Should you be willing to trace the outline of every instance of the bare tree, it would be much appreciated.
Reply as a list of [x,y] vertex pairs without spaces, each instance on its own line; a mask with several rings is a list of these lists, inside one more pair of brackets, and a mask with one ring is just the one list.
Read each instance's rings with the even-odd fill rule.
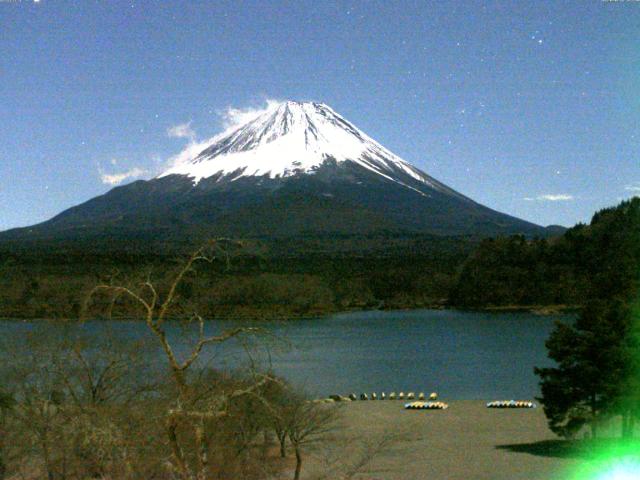
[[348,436],[341,435],[335,438],[329,443],[325,442],[322,446],[322,451],[315,453],[321,465],[317,474],[311,477],[315,480],[337,479],[350,480],[359,475],[371,472],[371,466],[374,460],[384,453],[388,453],[402,438],[408,436],[407,432],[402,433],[385,431],[378,434],[371,434],[367,439],[358,436],[357,440]]
[[130,423],[132,402],[138,399],[139,386],[146,383],[134,377],[136,372],[122,369],[124,364],[136,365],[134,353],[126,347],[109,342],[93,344],[82,339],[80,324],[40,324],[24,338],[24,343],[16,340],[11,347],[2,350],[3,356],[11,356],[10,363],[4,357],[0,371],[3,384],[11,389],[11,408],[0,408],[0,425],[7,425],[7,433],[0,436],[0,443],[9,436],[12,453],[12,469],[41,467],[43,472],[33,473],[39,477],[60,479],[69,478],[86,478],[117,473],[119,478],[134,478],[123,473],[120,466],[129,466],[132,456],[128,446],[129,440],[124,432]]
[[[18,366],[11,373],[21,380],[15,380],[10,383],[15,386],[14,397],[19,403],[10,412],[13,422],[23,434],[22,448],[26,449],[30,447],[37,453],[37,457],[41,459],[46,478],[50,480],[65,476],[67,451],[58,439],[64,439],[61,433],[65,422],[61,406],[63,402],[63,390],[53,368],[50,355],[45,355],[43,350],[30,351],[28,358],[21,359]],[[29,454],[27,449],[24,454]]]
[[[145,324],[158,342],[166,359],[176,392],[172,407],[166,412],[165,433],[171,452],[171,470],[182,480],[205,480],[209,467],[210,436],[206,434],[206,425],[228,415],[230,402],[240,397],[257,394],[262,386],[273,381],[271,376],[256,376],[253,383],[228,390],[202,390],[202,384],[189,381],[188,373],[200,357],[204,349],[243,335],[262,333],[261,329],[253,327],[238,327],[213,335],[206,334],[204,319],[196,313],[191,314],[188,323],[196,327],[197,337],[189,347],[185,355],[180,356],[168,335],[166,326],[171,309],[177,301],[179,287],[186,277],[192,273],[196,264],[221,260],[228,264],[230,256],[230,250],[239,244],[223,239],[219,239],[196,251],[186,262],[171,281],[166,294],[162,296],[149,278],[136,287],[110,284],[97,285],[89,294],[85,310],[95,296],[105,293],[110,297],[108,311],[110,316],[119,299],[124,297],[141,307]],[[188,449],[195,451],[191,462]],[[189,430],[190,434],[185,436],[185,430]]]
[[282,382],[275,382],[265,386],[262,393],[267,402],[264,409],[267,425],[275,435],[278,442],[280,458],[285,458],[287,455],[287,448],[286,448],[289,430],[290,417],[290,413],[294,404],[304,400],[300,397],[295,395],[288,383]]
[[15,402],[14,397],[4,390],[0,389],[0,480],[4,480],[6,476],[7,470],[6,450],[7,446],[6,441],[8,437],[7,424],[9,411],[13,409]]
[[337,408],[333,406],[318,404],[307,401],[299,401],[291,404],[290,408],[286,412],[286,427],[287,433],[295,454],[296,461],[294,475],[294,480],[299,480],[302,468],[304,450],[313,444],[325,439],[328,434],[335,430],[336,426],[335,422],[337,418]]

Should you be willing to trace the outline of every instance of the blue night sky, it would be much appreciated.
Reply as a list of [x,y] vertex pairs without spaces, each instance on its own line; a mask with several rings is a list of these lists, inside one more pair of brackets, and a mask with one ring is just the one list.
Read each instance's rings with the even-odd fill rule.
[[35,223],[109,190],[114,184],[157,175],[169,159],[187,146],[219,132],[232,109],[261,108],[267,99],[315,100],[328,104],[380,143],[434,177],[487,206],[541,224],[587,222],[594,211],[640,193],[640,1],[477,1],[262,2],[175,0],[122,1],[0,0],[0,230]]

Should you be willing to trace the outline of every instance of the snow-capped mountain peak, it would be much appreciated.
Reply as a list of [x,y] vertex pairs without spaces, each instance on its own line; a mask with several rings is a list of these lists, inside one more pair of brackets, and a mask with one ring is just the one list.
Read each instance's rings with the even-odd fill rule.
[[302,174],[313,174],[324,162],[332,160],[338,163],[349,161],[408,188],[416,190],[397,177],[399,172],[438,190],[449,189],[406,162],[369,137],[324,103],[287,101],[273,106],[253,120],[215,137],[211,144],[193,158],[164,172],[160,177],[176,174],[189,176],[195,183],[215,175],[232,181],[249,176],[267,176],[271,178],[282,178]]
[[[516,233],[545,236],[546,231],[541,227],[490,209],[455,191],[393,154],[326,105],[318,103],[285,102],[270,105],[267,109],[251,117],[241,125],[231,128],[192,150],[201,150],[154,179],[119,186],[102,195],[70,209],[41,224],[5,234],[4,240],[33,241],[38,238],[52,238],[57,242],[101,238],[110,246],[114,240],[128,243],[133,239],[158,243],[160,249],[172,244],[181,249],[188,242],[219,236],[273,240],[289,256],[291,245],[306,245],[299,251],[319,252],[377,252],[388,244],[395,249],[404,238],[423,244],[412,235],[446,236],[451,235],[491,236]],[[288,237],[296,241],[277,243]]]

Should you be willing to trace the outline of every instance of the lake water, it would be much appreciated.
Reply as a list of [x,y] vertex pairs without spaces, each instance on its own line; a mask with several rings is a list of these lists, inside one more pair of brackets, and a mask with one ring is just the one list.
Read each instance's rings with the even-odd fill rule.
[[[260,323],[279,340],[254,343],[250,351],[252,357],[310,393],[318,396],[366,392],[437,391],[443,399],[533,398],[539,391],[537,378],[532,367],[549,365],[544,344],[553,326],[554,319],[570,321],[570,316],[545,317],[524,313],[484,313],[452,311],[416,310],[412,311],[360,312],[330,316],[325,318],[281,323]],[[148,334],[143,323],[130,321],[94,322],[86,323],[84,329],[94,335],[107,328],[122,336],[136,338]],[[207,360],[211,365],[226,368],[235,368],[247,361],[247,355],[236,342],[217,349],[215,354],[208,353]],[[0,326],[0,333],[5,342],[39,326],[34,322],[2,322]],[[173,323],[169,328],[171,338],[184,338],[181,326]],[[212,332],[229,327],[231,322],[211,322],[206,327]],[[288,347],[281,346],[284,339]]]

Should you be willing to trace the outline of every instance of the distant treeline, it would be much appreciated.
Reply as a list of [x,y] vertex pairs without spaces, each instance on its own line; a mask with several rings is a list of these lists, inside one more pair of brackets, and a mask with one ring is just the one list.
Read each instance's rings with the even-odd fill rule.
[[578,224],[557,238],[529,241],[521,236],[484,240],[466,261],[460,271],[449,297],[450,304],[470,308],[515,305],[581,305],[587,297],[610,298],[627,295],[633,292],[619,292],[618,289],[631,289],[640,273],[640,199],[635,198],[612,208],[601,210],[594,215],[590,225]]
[[[376,239],[316,239],[303,239],[304,245],[291,239],[268,242],[260,240],[246,241],[246,246],[231,254],[229,260],[202,265],[181,285],[180,300],[186,310],[195,311],[206,317],[305,317],[356,309],[401,308],[444,306],[461,264],[473,249],[474,241],[462,238]],[[95,243],[78,245],[0,250],[0,318],[76,318],[81,314],[84,298],[96,284],[113,280],[138,285],[148,277],[161,284],[169,278],[191,250],[187,247],[180,253],[160,249],[146,250],[143,245],[128,245],[126,252]],[[362,251],[360,244],[367,246],[368,251]]]
[[[440,307],[479,308],[563,305],[576,306],[581,304],[601,272],[600,266],[605,261],[611,271],[603,288],[616,288],[615,272],[622,276],[639,273],[632,259],[640,245],[640,199],[634,199],[595,214],[590,225],[577,225],[554,239],[533,239],[517,236],[483,240],[459,237],[438,237],[314,238],[249,241],[226,261],[216,262],[198,270],[183,284],[180,299],[186,310],[196,310],[205,317],[224,316],[301,317],[355,309]],[[171,275],[189,249],[185,244],[177,254],[173,248],[145,242],[129,243],[126,249],[118,248],[116,243],[101,239],[82,243],[42,244],[0,247],[0,317],[19,318],[74,318],[81,314],[84,298],[95,284],[113,279],[139,284],[149,276],[160,283]]]

